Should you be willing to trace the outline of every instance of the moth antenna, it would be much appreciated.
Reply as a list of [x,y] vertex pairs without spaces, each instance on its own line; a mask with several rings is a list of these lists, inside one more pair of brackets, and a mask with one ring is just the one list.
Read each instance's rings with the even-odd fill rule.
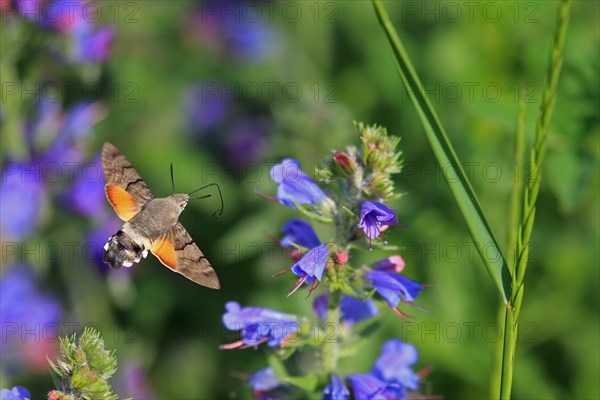
[[175,193],[174,176],[173,163],[171,163],[170,166],[170,173],[172,185],[173,193],[174,195]]
[[[217,188],[219,195],[221,204],[220,209],[219,209],[213,213],[213,215],[216,219],[222,215],[224,208],[224,201],[220,187],[217,183],[212,183],[201,187],[189,193],[188,195],[192,195],[194,193],[212,186],[214,186]],[[203,196],[198,198],[198,199],[202,198],[209,197],[211,196]]]

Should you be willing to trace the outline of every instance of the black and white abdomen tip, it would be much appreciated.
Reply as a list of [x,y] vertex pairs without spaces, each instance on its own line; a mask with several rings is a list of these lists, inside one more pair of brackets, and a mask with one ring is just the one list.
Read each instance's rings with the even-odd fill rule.
[[130,267],[140,262],[142,257],[146,259],[148,252],[142,245],[137,243],[130,237],[120,230],[110,238],[104,247],[105,252],[102,260],[112,268],[117,269],[123,267]]

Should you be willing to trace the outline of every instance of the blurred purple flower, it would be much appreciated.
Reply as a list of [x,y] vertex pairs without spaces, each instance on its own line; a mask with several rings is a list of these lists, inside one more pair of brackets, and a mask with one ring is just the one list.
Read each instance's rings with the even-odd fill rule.
[[183,36],[189,43],[211,49],[212,51],[233,59],[248,62],[261,62],[270,56],[278,46],[277,36],[270,26],[261,19],[257,20],[250,20],[239,12],[242,2],[230,1],[205,1],[198,6],[186,13],[183,25]]
[[37,21],[40,26],[67,33],[75,29],[83,24],[90,23],[85,19],[86,11],[84,10],[85,2],[82,0],[55,0],[53,1],[46,1],[40,4],[37,9]]
[[[372,299],[361,300],[350,296],[342,295],[341,300],[341,319],[351,325],[375,316],[378,314],[378,310]],[[313,310],[318,317],[322,319],[326,319],[327,315],[328,294],[322,294],[315,299],[313,303]]]
[[26,400],[31,399],[31,395],[29,391],[25,387],[21,386],[16,386],[11,389],[13,390],[5,389],[0,389],[0,399],[5,400]]
[[290,392],[291,388],[285,385],[277,379],[274,371],[270,366],[257,371],[251,375],[248,381],[249,386],[252,388],[252,394],[254,398],[262,400],[269,400],[282,399],[286,398],[285,394]]
[[331,200],[312,179],[301,170],[299,162],[293,159],[286,158],[280,163],[273,166],[270,171],[271,177],[275,183],[279,184],[277,191],[277,198],[280,203],[296,209],[294,202],[301,205],[306,204],[321,204]]
[[300,277],[288,293],[288,297],[294,293],[303,283],[311,284],[309,291],[309,296],[322,279],[322,276],[327,264],[328,258],[332,250],[330,244],[322,244],[310,250],[296,263],[291,267],[291,271],[296,275]]
[[248,383],[252,388],[254,392],[268,392],[273,390],[282,385],[281,383],[277,378],[274,371],[271,367],[266,367],[268,368],[261,369],[252,374],[248,381]]
[[116,29],[112,26],[104,26],[96,29],[90,24],[83,24],[73,31],[73,35],[75,46],[75,59],[80,63],[103,63],[109,59],[111,49],[116,33]]
[[93,126],[102,118],[103,114],[101,107],[98,103],[92,103],[82,102],[73,106],[64,114],[62,124],[50,145],[38,158],[42,164],[48,164],[55,163],[60,164],[81,162],[83,158],[83,153],[79,147],[77,141],[89,135],[92,131]]
[[232,126],[224,139],[225,139],[224,157],[227,164],[234,166],[243,166],[262,159],[267,151],[270,133],[270,127],[265,121],[257,118],[246,118],[239,121]]
[[388,383],[395,383],[412,390],[418,390],[419,377],[410,367],[418,361],[418,354],[416,348],[411,344],[402,342],[398,339],[390,339],[383,346],[381,353],[371,371],[373,375]]
[[266,342],[272,347],[279,345],[284,341],[286,337],[298,331],[299,326],[294,317],[269,309],[257,307],[246,307],[242,308],[237,302],[228,302],[226,305],[227,312],[223,315],[223,322],[227,329],[232,330],[241,331],[242,339],[234,343],[220,346],[225,349],[242,348],[253,346]]
[[320,245],[321,243],[317,235],[310,224],[304,221],[297,219],[292,219],[281,228],[285,235],[280,242],[281,247],[296,248],[290,243],[294,243],[305,248],[311,249]]
[[332,374],[330,383],[326,386],[323,392],[323,400],[345,400],[349,398],[350,393],[348,389],[345,385],[343,379],[339,376],[335,374]]
[[129,360],[125,366],[125,376],[124,380],[126,394],[133,399],[154,399],[159,397],[152,391],[146,372],[140,364],[136,361]]
[[363,201],[361,204],[359,228],[362,228],[366,236],[371,240],[381,235],[383,225],[393,225],[397,224],[397,221],[394,210],[389,208],[381,203],[373,201]]
[[51,101],[45,96],[41,96],[40,100],[35,104],[35,113],[34,117],[26,121],[24,132],[25,140],[30,154],[35,154],[39,142],[48,142],[54,139],[61,128],[63,123],[63,116],[61,108],[61,104],[57,101]]
[[[12,2],[15,6],[16,11],[23,16],[28,19],[35,22],[41,22],[41,17],[42,9],[47,0],[12,0]],[[10,3],[10,0],[7,2]]]
[[370,286],[376,290],[387,302],[397,314],[403,317],[405,316],[397,307],[400,301],[410,303],[417,298],[424,287],[416,282],[399,274],[392,272],[387,272],[372,270],[363,277],[370,282]]
[[47,200],[47,196],[44,179],[41,168],[39,163],[31,162],[5,162],[0,185],[0,225],[3,238],[10,238],[21,241],[31,236],[37,229]]
[[354,374],[347,377],[352,386],[354,399],[366,400],[401,399],[405,399],[405,394],[403,388],[397,384],[392,384],[384,382],[370,374]]
[[59,302],[39,291],[35,284],[31,271],[26,265],[15,265],[6,269],[0,279],[0,322],[2,326],[3,339],[0,345],[3,361],[2,366],[3,370],[17,369],[23,366],[35,370],[47,370],[47,357],[53,358],[58,349],[58,339],[51,337],[58,327],[61,316],[61,308]]
[[104,176],[102,171],[100,154],[77,171],[75,181],[65,197],[66,204],[75,211],[85,216],[100,216],[105,209],[105,193],[104,189],[105,185]]
[[195,133],[202,134],[215,128],[220,124],[224,122],[229,112],[231,100],[227,92],[222,90],[225,83],[215,79],[216,80],[206,80],[195,85],[189,89],[185,96],[184,104],[186,117],[191,128]]

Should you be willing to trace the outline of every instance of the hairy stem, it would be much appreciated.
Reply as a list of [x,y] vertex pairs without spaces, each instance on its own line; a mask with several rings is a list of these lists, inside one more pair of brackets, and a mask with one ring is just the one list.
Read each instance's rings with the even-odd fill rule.
[[333,330],[334,334],[326,339],[323,344],[323,369],[325,373],[330,374],[336,371],[339,354],[339,342],[337,334],[340,320],[340,291],[337,290],[329,294],[327,317],[326,321],[325,330],[327,330],[330,326],[334,328]]

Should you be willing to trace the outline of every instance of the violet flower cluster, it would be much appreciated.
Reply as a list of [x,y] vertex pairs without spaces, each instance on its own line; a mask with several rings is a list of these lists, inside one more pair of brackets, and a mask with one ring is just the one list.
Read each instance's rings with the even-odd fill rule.
[[[247,381],[255,398],[296,398],[300,397],[342,400],[349,399],[402,399],[418,391],[423,375],[412,370],[418,359],[417,348],[394,337],[384,343],[380,354],[368,371],[348,371],[339,369],[338,358],[353,356],[352,352],[375,328],[388,307],[402,319],[412,318],[401,309],[403,304],[414,305],[424,286],[401,274],[406,264],[402,256],[394,255],[365,264],[354,261],[361,248],[386,250],[388,243],[384,235],[399,223],[390,202],[398,197],[394,192],[392,175],[401,171],[400,153],[396,149],[399,139],[391,136],[382,127],[357,124],[361,145],[347,147],[346,151],[335,151],[316,172],[315,180],[295,159],[286,158],[271,168],[271,179],[277,186],[274,200],[301,213],[305,218],[294,218],[283,225],[280,246],[289,252],[293,264],[275,275],[292,277],[288,297],[303,291],[305,295],[297,298],[301,301],[312,296],[312,307],[316,318],[291,315],[263,307],[244,307],[235,301],[227,303],[223,321],[226,328],[237,333],[237,339],[220,347],[224,349],[255,348],[264,344],[269,350],[267,358],[269,366],[253,373]],[[300,348],[311,348],[315,353],[315,363],[323,365],[298,374],[294,365],[294,356]],[[307,219],[335,226],[335,239],[328,241],[320,237]]]
[[[10,86],[0,112],[0,126],[2,130],[4,159],[2,164],[0,190],[0,233],[9,250],[5,254],[0,282],[0,320],[5,338],[0,345],[2,360],[0,371],[4,384],[18,384],[24,373],[37,373],[48,370],[48,359],[57,356],[60,342],[47,332],[48,327],[58,327],[66,316],[54,286],[45,284],[49,275],[56,272],[37,257],[15,253],[14,248],[37,248],[42,238],[58,234],[51,227],[64,228],[70,218],[85,221],[90,228],[87,255],[99,257],[109,229],[114,233],[114,222],[105,202],[104,183],[99,156],[88,151],[94,126],[106,115],[107,107],[102,101],[107,92],[102,86],[111,84],[102,71],[109,60],[116,33],[115,26],[101,23],[99,3],[82,0],[14,0],[0,2],[3,42],[2,57]],[[1,399],[23,399],[32,397],[26,388],[17,386],[0,391]],[[97,88],[92,97],[85,87]],[[63,261],[60,268],[73,268]],[[39,398],[41,393],[33,393],[33,398]],[[60,225],[55,222],[52,218],[60,218]]]

